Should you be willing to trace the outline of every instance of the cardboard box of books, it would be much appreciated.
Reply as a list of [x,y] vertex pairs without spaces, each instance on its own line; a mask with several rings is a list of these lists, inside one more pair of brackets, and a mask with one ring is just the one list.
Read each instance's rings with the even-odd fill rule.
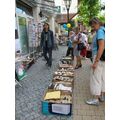
[[48,89],[56,90],[65,91],[73,92],[73,90],[72,83],[64,82],[60,81],[62,82],[53,82],[49,84]]
[[72,93],[68,91],[53,90],[49,89],[48,89],[45,94],[42,101],[42,113],[47,115],[50,114],[58,114],[67,115],[71,115],[72,109]]
[[54,76],[52,82],[57,82],[67,84],[72,84],[72,87],[74,87],[74,78],[72,77],[59,76]]

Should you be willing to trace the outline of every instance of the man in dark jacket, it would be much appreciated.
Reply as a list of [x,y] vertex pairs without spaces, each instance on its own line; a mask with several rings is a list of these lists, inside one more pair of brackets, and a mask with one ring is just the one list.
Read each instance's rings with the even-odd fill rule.
[[[54,46],[54,41],[53,32],[49,29],[49,25],[50,24],[46,23],[44,24],[44,28],[41,34],[41,40],[40,47],[43,48],[43,55],[45,58],[47,62],[46,64],[50,67],[52,66],[52,50]],[[47,55],[48,52],[48,57]]]

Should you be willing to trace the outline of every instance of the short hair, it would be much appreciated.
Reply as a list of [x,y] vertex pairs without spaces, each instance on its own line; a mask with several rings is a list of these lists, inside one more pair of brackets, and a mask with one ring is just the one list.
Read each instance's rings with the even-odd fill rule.
[[100,24],[101,24],[101,22],[97,17],[93,17],[89,22],[90,27],[93,23]]

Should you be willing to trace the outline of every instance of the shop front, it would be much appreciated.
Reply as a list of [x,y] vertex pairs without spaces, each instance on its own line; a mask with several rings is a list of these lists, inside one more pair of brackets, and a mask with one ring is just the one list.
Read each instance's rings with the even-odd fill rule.
[[16,21],[16,26],[15,30],[17,35],[18,35],[16,40],[15,38],[16,47],[15,45],[16,49],[16,52],[18,52],[22,54],[23,55],[25,55],[29,53],[29,44],[28,29],[28,23],[29,19],[33,19],[33,15],[32,17],[33,14],[32,7],[22,2],[18,1],[16,1],[16,11],[15,15],[16,13],[15,17]]

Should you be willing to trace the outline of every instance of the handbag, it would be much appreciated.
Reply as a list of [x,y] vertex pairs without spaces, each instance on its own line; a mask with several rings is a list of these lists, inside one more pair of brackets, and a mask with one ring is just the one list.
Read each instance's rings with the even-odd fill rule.
[[86,58],[87,57],[88,58],[92,58],[92,51],[91,50],[87,50]]
[[77,48],[78,51],[84,49],[85,47],[84,43],[78,43]]

